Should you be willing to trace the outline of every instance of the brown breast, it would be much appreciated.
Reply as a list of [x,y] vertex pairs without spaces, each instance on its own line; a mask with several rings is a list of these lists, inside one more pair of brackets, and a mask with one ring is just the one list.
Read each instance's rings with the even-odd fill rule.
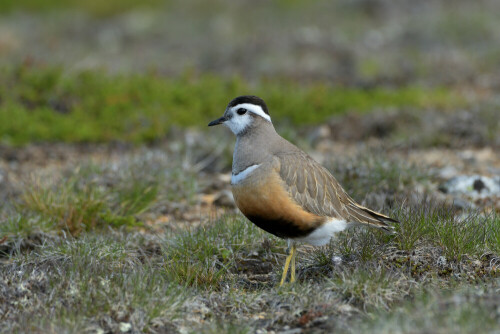
[[266,170],[261,170],[262,167],[255,171],[239,184],[231,186],[235,201],[238,207],[245,216],[259,227],[270,233],[282,238],[288,238],[303,237],[309,234],[316,228],[320,226],[326,221],[326,217],[322,217],[306,211],[295,202],[292,199],[283,186],[283,182],[278,174],[274,169]]

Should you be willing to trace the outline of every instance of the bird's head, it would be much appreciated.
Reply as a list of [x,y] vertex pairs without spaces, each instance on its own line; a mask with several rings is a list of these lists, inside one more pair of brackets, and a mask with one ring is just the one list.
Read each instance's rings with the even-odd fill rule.
[[223,116],[209,123],[208,126],[213,126],[223,124],[229,128],[234,134],[238,136],[243,134],[255,124],[257,124],[262,121],[271,123],[271,119],[268,110],[267,106],[261,98],[254,96],[250,96],[240,96],[232,100],[228,105]]

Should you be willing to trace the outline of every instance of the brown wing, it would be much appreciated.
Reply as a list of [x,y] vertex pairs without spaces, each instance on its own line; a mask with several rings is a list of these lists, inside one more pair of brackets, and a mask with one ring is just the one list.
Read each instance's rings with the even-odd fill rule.
[[373,226],[389,231],[393,228],[385,222],[389,221],[392,222],[398,222],[389,217],[366,208],[356,203],[345,191],[338,182],[327,169],[322,166],[305,153],[301,151],[297,151],[290,153],[278,154],[277,157],[279,161],[279,174],[286,186],[287,190],[292,198],[307,211],[322,216],[342,219],[351,222],[356,222]]

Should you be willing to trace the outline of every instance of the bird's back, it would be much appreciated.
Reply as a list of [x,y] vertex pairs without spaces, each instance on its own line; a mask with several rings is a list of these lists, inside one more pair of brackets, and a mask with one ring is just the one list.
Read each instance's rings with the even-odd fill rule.
[[[391,227],[386,222],[395,220],[357,204],[346,192],[330,172],[301,150],[274,132],[265,135],[255,136],[246,143],[239,138],[235,150],[235,163],[232,164],[240,169],[236,172],[241,173],[254,168],[247,177],[232,187],[235,200],[238,207],[247,218],[263,229],[278,236],[286,238],[303,237],[327,222],[332,220],[342,220],[348,224],[353,223],[369,225],[389,231]],[[245,147],[245,151],[240,151],[239,145]]]

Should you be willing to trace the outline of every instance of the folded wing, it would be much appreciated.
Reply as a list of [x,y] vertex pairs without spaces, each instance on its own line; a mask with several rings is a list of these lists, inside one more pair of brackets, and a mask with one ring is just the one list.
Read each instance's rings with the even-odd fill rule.
[[293,200],[307,211],[315,214],[321,216],[329,217],[373,226],[391,232],[393,228],[386,222],[398,222],[387,216],[369,209],[358,204],[349,196],[338,182],[327,169],[322,166],[305,153],[297,150],[296,152],[279,154],[277,156],[279,163],[278,172],[285,185],[288,192]]

